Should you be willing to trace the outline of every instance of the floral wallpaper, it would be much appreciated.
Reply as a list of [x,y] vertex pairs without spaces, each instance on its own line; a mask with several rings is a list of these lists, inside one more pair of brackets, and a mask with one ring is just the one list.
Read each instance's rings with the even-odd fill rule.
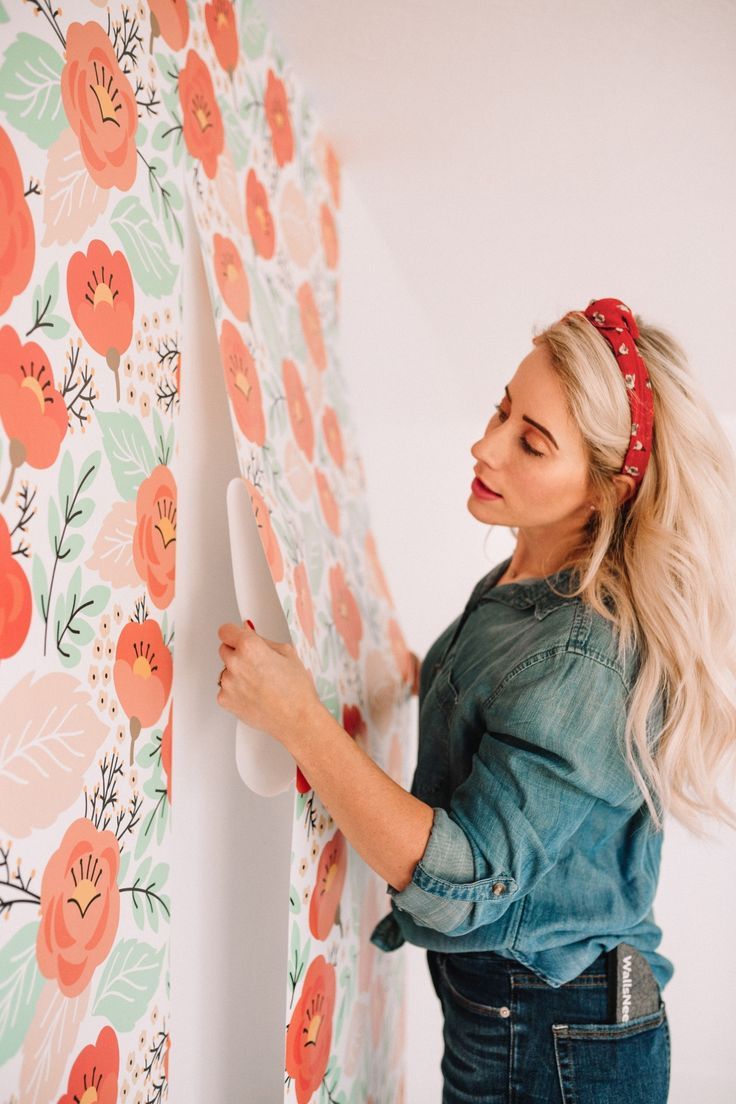
[[[0,427],[0,997],[0,1101],[30,1104],[168,1100],[170,1051],[176,1040],[176,1008],[171,1008],[169,871],[171,858],[177,491],[183,348],[181,273],[197,248],[204,254],[221,363],[191,366],[226,391],[240,467],[292,639],[326,707],[394,779],[406,783],[411,666],[369,523],[364,475],[339,358],[339,161],[296,77],[284,60],[258,9],[248,0],[150,0],[148,6],[73,0],[61,10],[49,0],[0,0]],[[380,954],[368,937],[388,905],[384,884],[353,850],[295,764],[289,938],[280,985],[284,986],[284,1101],[340,1103],[403,1101],[403,978],[401,956]],[[184,201],[192,204],[199,240],[184,240]]]

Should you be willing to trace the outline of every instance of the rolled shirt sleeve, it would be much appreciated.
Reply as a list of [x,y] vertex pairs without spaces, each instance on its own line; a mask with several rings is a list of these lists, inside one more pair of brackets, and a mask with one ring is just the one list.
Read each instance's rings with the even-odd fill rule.
[[433,824],[425,850],[408,885],[402,890],[386,887],[396,907],[409,913],[415,922],[449,935],[462,935],[495,920],[515,901],[526,895],[554,865],[567,841],[575,834],[598,799],[616,805],[631,801],[635,807],[641,799],[625,759],[623,744],[627,690],[617,670],[585,653],[561,651],[531,657],[507,676],[481,707],[482,735],[468,775],[451,795],[449,810],[433,806]]

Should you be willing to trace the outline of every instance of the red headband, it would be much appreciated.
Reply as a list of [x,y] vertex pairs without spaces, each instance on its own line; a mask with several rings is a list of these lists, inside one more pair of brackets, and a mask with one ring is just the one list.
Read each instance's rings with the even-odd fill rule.
[[[620,472],[634,476],[637,491],[645,473],[651,452],[654,413],[651,384],[646,366],[634,343],[640,332],[632,311],[620,300],[613,298],[591,299],[585,311],[569,311],[562,319],[566,318],[571,314],[583,314],[596,328],[610,345],[626,385],[631,414],[631,435],[630,444]],[[631,341],[618,336],[625,332],[630,336]]]

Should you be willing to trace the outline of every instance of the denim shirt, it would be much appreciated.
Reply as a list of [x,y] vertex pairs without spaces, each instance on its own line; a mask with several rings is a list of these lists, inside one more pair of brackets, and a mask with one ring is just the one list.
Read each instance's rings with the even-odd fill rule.
[[[519,961],[555,988],[576,977],[602,953],[624,940],[645,955],[662,990],[674,972],[673,964],[656,950],[663,934],[654,920],[652,905],[659,876],[662,835],[654,832],[647,807],[626,763],[623,739],[627,697],[635,679],[636,654],[622,665],[617,659],[613,626],[581,599],[555,596],[549,584],[565,592],[575,583],[568,568],[548,577],[494,586],[510,564],[510,556],[477,582],[462,614],[433,642],[422,663],[419,692],[419,748],[411,792],[433,808],[433,823],[424,852],[404,890],[387,885],[392,910],[374,927],[370,941],[386,952],[408,942],[441,952],[491,950]],[[662,697],[655,702],[646,724],[662,727]]]

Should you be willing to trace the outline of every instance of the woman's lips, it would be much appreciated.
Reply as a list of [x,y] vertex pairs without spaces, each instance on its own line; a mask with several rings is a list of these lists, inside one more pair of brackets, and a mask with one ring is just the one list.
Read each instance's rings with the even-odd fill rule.
[[492,491],[476,476],[471,485],[471,491],[478,497],[487,500],[501,499],[504,496]]

